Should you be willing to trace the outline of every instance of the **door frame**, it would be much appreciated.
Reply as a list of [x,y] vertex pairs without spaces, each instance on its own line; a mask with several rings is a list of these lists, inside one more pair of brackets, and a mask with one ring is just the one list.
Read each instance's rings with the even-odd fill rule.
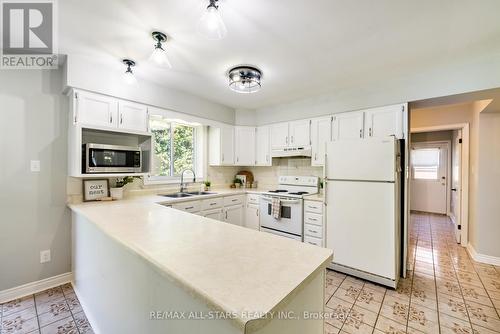
[[[451,180],[451,165],[452,159],[451,161],[452,151],[451,153],[452,145],[450,140],[445,140],[441,141],[431,141],[410,143],[410,155],[411,151],[414,147],[420,147],[424,148],[429,146],[432,147],[436,145],[445,145],[447,151],[446,164],[447,162],[446,173],[446,215],[450,217],[451,211],[451,187],[452,189]],[[410,184],[412,181],[412,177],[411,160],[410,163]]]
[[467,247],[468,241],[469,215],[469,166],[470,144],[470,135],[469,130],[470,126],[469,123],[457,123],[453,124],[449,124],[425,127],[411,128],[411,133],[432,132],[454,130],[462,130],[462,142],[461,173],[461,184],[462,188],[460,199],[461,197],[461,246]]

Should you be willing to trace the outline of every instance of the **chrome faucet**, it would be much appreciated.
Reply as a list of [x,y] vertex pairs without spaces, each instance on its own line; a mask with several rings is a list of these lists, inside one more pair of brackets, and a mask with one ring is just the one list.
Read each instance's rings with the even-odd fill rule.
[[191,171],[193,175],[193,183],[197,182],[196,181],[196,175],[193,169],[184,169],[181,173],[180,191],[181,193],[185,191],[187,188],[185,184],[184,183],[184,173],[187,171]]

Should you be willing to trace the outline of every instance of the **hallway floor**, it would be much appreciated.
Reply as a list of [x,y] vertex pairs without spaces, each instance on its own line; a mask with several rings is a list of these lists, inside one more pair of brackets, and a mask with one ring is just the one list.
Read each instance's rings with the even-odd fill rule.
[[331,313],[331,319],[325,321],[325,333],[438,333],[475,334],[500,333],[500,268],[474,262],[463,247],[457,245],[454,239],[453,226],[448,217],[428,214],[412,214],[410,226],[410,236],[408,260],[410,269],[406,279],[401,280],[397,290],[392,290],[328,270],[326,286],[326,311]]

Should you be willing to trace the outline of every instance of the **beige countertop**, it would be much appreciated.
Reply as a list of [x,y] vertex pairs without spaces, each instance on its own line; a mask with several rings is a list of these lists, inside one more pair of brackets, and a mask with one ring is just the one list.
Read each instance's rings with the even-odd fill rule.
[[304,200],[308,200],[322,202],[324,201],[324,194],[317,193],[319,194],[308,195],[304,196]]
[[[332,252],[327,249],[302,243],[289,239],[221,222],[169,208],[158,204],[173,201],[164,197],[152,195],[153,196],[134,196],[124,200],[109,202],[92,202],[70,205],[74,212],[83,216],[93,223],[106,234],[143,258],[168,278],[176,281],[184,288],[216,310],[241,314],[234,319],[238,327],[243,328],[249,320],[267,321],[256,314],[267,314],[276,310],[306,284],[308,279],[331,262]],[[251,189],[238,189],[225,192],[218,192],[217,196],[244,193]],[[198,195],[195,199],[206,198]]]

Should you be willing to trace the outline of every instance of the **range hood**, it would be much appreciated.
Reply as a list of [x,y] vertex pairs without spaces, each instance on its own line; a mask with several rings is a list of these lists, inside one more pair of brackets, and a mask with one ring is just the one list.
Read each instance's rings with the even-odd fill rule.
[[310,146],[305,146],[307,147],[292,147],[277,149],[273,149],[271,152],[271,156],[276,158],[281,157],[311,157],[312,155],[312,151]]

